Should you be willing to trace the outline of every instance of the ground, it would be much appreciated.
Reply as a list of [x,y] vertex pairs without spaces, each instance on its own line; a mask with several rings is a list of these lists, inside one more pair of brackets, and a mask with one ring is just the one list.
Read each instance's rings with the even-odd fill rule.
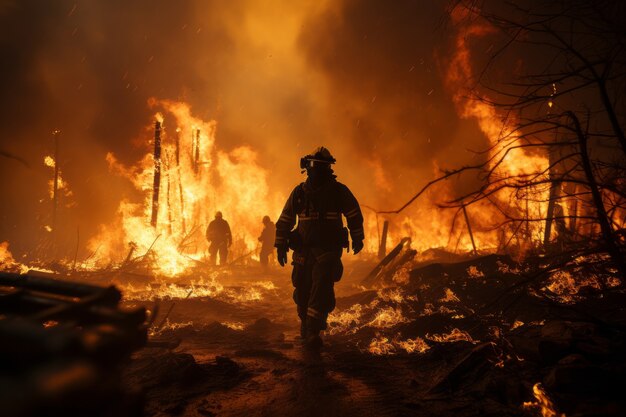
[[[325,346],[319,354],[303,348],[298,337],[299,325],[293,301],[289,267],[264,270],[254,266],[202,271],[161,284],[135,277],[132,286],[128,287],[129,276],[119,275],[115,278],[126,290],[126,306],[144,305],[151,310],[159,309],[148,346],[137,352],[123,373],[129,387],[143,392],[147,416],[262,416],[267,415],[358,416],[478,416],[541,415],[536,405],[523,406],[523,402],[538,403],[533,393],[534,383],[550,381],[548,374],[555,371],[599,372],[598,378],[615,383],[623,380],[623,368],[607,377],[606,368],[614,366],[612,352],[623,345],[623,334],[575,322],[560,310],[557,317],[533,297],[518,295],[514,302],[506,301],[507,319],[487,313],[478,318],[472,300],[485,304],[481,297],[498,299],[496,290],[508,284],[506,280],[520,273],[494,257],[457,264],[434,264],[410,271],[396,271],[398,284],[372,290],[364,288],[361,283],[376,261],[347,261],[343,280],[337,284],[337,307],[324,338]],[[616,399],[609,388],[608,393],[592,391],[586,404],[570,405],[582,415],[618,415],[624,404]],[[581,366],[575,357],[589,351],[595,366]],[[558,397],[562,404],[580,393],[566,389]],[[483,276],[488,265],[498,265],[498,277]],[[556,374],[557,388],[563,385],[563,372]],[[609,352],[596,353],[602,344]],[[557,366],[563,357],[571,362]],[[493,310],[503,310],[498,303]]]

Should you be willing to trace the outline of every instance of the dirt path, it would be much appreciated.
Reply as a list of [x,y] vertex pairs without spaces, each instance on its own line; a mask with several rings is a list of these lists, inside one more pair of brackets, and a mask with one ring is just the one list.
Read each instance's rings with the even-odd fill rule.
[[[274,288],[262,291],[262,300],[234,302],[207,297],[192,297],[186,300],[176,299],[161,301],[161,308],[166,311],[172,302],[176,303],[169,316],[168,327],[158,338],[180,339],[180,345],[172,351],[148,348],[138,353],[129,373],[137,385],[147,384],[147,410],[149,415],[230,416],[300,415],[304,416],[335,415],[383,416],[402,415],[410,410],[410,406],[402,405],[401,392],[394,384],[400,383],[408,387],[416,381],[406,372],[399,372],[397,365],[384,358],[372,358],[332,337],[326,337],[327,343],[320,355],[303,348],[297,335],[299,325],[291,295],[292,290],[288,268],[269,272],[252,272],[244,276],[225,275],[220,281],[229,291],[244,288],[263,282],[273,282]],[[359,276],[353,269],[347,269],[346,278],[337,287],[338,298],[361,290],[357,286]],[[230,374],[219,369],[230,366],[237,369]],[[386,383],[381,383],[380,375],[386,375]],[[192,366],[188,361],[192,358],[197,364]],[[195,366],[199,372],[186,370]],[[135,305],[142,302],[132,301],[127,304]]]

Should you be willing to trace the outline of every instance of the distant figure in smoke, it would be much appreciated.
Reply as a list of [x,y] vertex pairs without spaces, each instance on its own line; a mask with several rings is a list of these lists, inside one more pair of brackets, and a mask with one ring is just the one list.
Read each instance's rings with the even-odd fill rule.
[[555,223],[555,227],[557,236],[557,246],[562,250],[564,249],[564,245],[570,241],[571,237],[569,231],[566,226],[565,219],[564,211],[562,206],[558,202],[554,204],[553,218]]
[[228,249],[232,244],[232,237],[230,228],[228,222],[223,219],[222,213],[219,210],[215,215],[215,219],[209,223],[206,233],[206,237],[210,244],[209,249],[211,265],[216,265],[217,254],[219,253],[219,265],[225,265],[227,261]]
[[264,267],[267,267],[269,263],[269,256],[273,253],[275,241],[276,226],[271,220],[269,216],[264,216],[262,220],[264,227],[260,236],[258,240],[261,244],[261,250],[259,256],[261,265]]
[[[301,159],[300,165],[307,173],[308,178],[293,190],[286,203],[276,226],[276,237],[277,259],[281,266],[286,265],[288,249],[294,250],[292,280],[295,289],[294,298],[301,323],[301,335],[307,347],[315,349],[322,347],[320,332],[327,327],[327,316],[335,308],[334,283],[340,280],[343,272],[343,266],[341,260],[342,248],[349,248],[348,230],[343,227],[342,213],[346,218],[352,241],[353,254],[359,253],[363,247],[364,234],[363,225],[363,217],[357,200],[346,186],[336,181],[331,165],[336,162],[327,148],[321,147]],[[298,219],[297,229],[292,231]]]

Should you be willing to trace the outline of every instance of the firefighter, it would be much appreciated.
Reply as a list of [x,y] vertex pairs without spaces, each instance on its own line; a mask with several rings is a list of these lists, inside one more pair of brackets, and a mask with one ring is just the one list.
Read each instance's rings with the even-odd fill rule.
[[[277,258],[280,265],[285,266],[288,250],[292,248],[292,282],[295,288],[294,298],[301,323],[301,335],[306,346],[314,349],[322,346],[320,332],[326,328],[327,315],[335,308],[334,283],[340,280],[343,272],[341,257],[343,248],[349,248],[348,231],[343,225],[342,215],[346,217],[354,254],[359,253],[363,247],[364,234],[363,225],[363,217],[357,200],[346,186],[338,182],[331,167],[336,161],[327,148],[319,147],[312,153],[300,159],[300,167],[308,173],[306,181],[295,187],[287,200],[280,217],[276,224],[276,238]],[[293,230],[297,221],[297,228]]]
[[214,220],[210,222],[206,231],[206,237],[210,244],[209,249],[211,265],[216,265],[217,256],[219,252],[219,265],[225,265],[227,261],[228,249],[232,244],[232,237],[230,228],[228,222],[224,220],[221,212],[217,210]]
[[262,220],[264,227],[261,234],[258,239],[261,244],[261,250],[259,256],[261,265],[264,267],[267,267],[269,263],[269,256],[273,253],[275,241],[275,236],[276,228],[275,224],[271,221],[270,217],[266,215]]

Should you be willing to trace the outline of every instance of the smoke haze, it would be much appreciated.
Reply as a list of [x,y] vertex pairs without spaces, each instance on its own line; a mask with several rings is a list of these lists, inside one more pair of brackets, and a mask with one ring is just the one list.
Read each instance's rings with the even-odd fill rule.
[[149,105],[150,98],[188,102],[196,118],[217,121],[216,147],[227,151],[246,144],[259,153],[259,165],[269,171],[269,189],[284,197],[302,177],[298,168],[299,158],[320,144],[329,147],[338,161],[336,168],[340,180],[349,185],[362,203],[382,209],[397,208],[435,175],[435,168],[457,166],[474,160],[472,151],[484,148],[487,142],[474,122],[458,117],[449,91],[445,89],[443,64],[451,41],[444,25],[446,2],[353,0],[284,2],[276,0],[192,1],[70,1],[0,0],[1,44],[4,64],[0,70],[0,151],[25,159],[27,166],[13,158],[1,158],[3,204],[0,210],[0,241],[8,240],[16,253],[30,253],[46,233],[44,226],[50,222],[50,201],[46,192],[52,171],[43,165],[43,157],[54,152],[52,131],[60,129],[60,166],[72,195],[63,196],[59,225],[74,242],[77,227],[83,241],[94,234],[98,225],[109,222],[122,198],[139,198],[129,182],[110,173],[105,158],[111,151],[121,163],[132,164],[150,151],[150,130],[156,109]]

